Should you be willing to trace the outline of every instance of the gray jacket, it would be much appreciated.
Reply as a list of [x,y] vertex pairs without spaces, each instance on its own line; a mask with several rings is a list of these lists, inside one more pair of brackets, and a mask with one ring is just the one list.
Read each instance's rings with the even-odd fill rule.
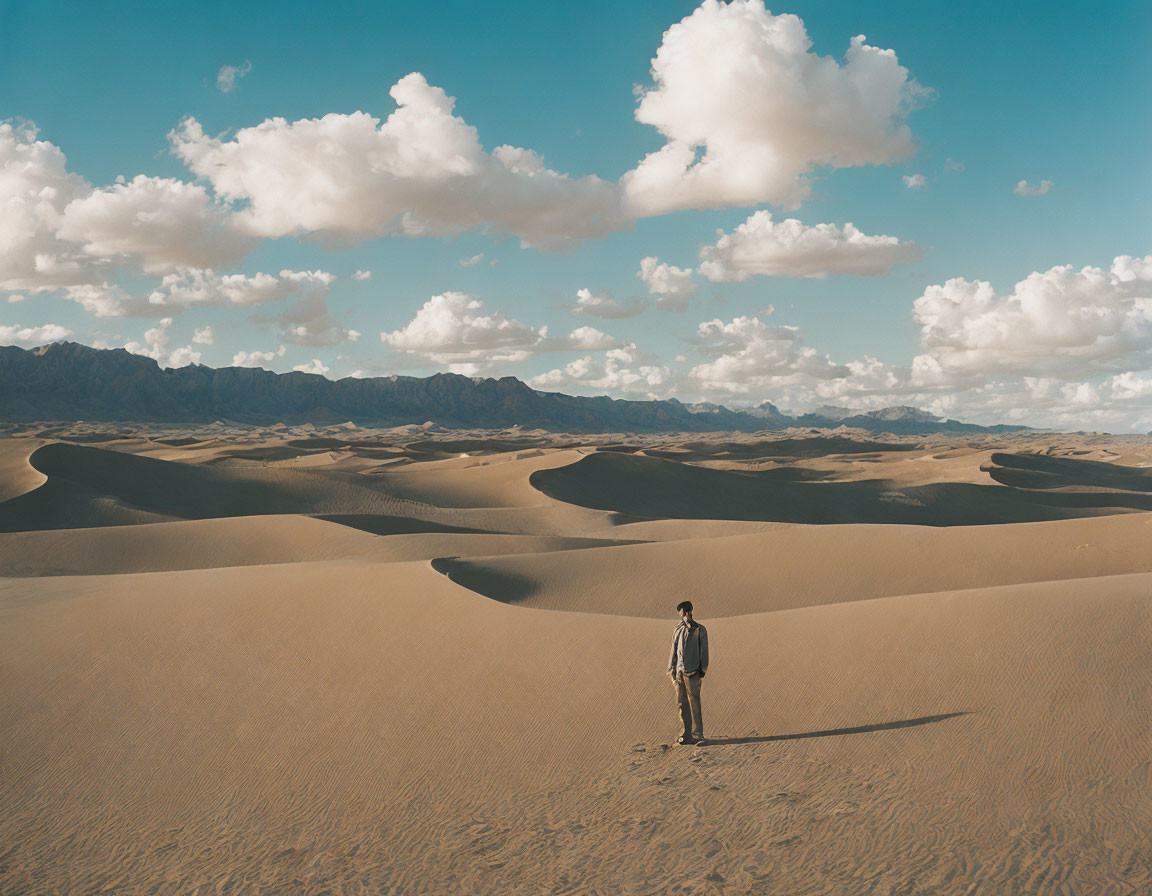
[[669,674],[674,673],[681,667],[688,673],[707,670],[709,661],[707,630],[702,624],[693,621],[691,628],[682,620],[677,626],[672,642],[668,668]]

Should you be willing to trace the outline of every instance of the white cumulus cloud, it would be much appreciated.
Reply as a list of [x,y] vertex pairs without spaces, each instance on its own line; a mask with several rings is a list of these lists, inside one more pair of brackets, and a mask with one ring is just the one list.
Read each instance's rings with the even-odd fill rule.
[[330,368],[319,359],[313,359],[305,364],[297,365],[292,368],[294,371],[325,376],[330,372]]
[[269,351],[265,352],[259,351],[246,352],[241,350],[232,357],[232,367],[248,367],[255,368],[271,362],[284,355],[287,348],[282,344],[276,352]]
[[64,209],[57,232],[59,238],[77,244],[86,255],[111,261],[129,261],[146,273],[165,273],[187,267],[212,267],[236,261],[251,249],[253,241],[238,229],[231,211],[211,198],[203,186],[168,178],[158,178],[139,175],[131,180],[94,191],[83,197],[75,199]]
[[219,197],[249,203],[239,214],[250,233],[265,237],[304,235],[345,244],[383,235],[440,236],[474,230],[517,235],[524,245],[558,249],[579,238],[599,236],[630,225],[621,215],[619,189],[593,176],[574,178],[548,169],[533,151],[505,145],[485,153],[475,129],[453,113],[455,100],[414,72],[397,81],[390,92],[398,107],[384,122],[366,113],[336,114],[290,122],[278,117],[239,131],[229,140],[208,136],[196,120],[189,118],[169,135],[172,149],[196,174],[210,181]]
[[673,370],[656,359],[639,351],[634,343],[604,352],[600,357],[586,356],[527,380],[528,385],[544,391],[569,390],[584,394],[591,393],[600,394],[607,393],[640,396],[647,398],[666,397],[674,388],[677,378]]
[[59,239],[57,233],[67,207],[75,198],[87,195],[92,189],[82,177],[68,172],[64,153],[50,142],[39,140],[36,126],[0,123],[0,237],[0,288],[39,292],[91,281],[92,275],[88,261],[76,246]]
[[794,382],[844,377],[849,371],[845,366],[836,364],[827,356],[803,344],[803,336],[798,328],[791,326],[770,327],[757,317],[740,316],[726,323],[717,318],[698,325],[698,339],[701,353],[712,359],[692,368],[690,375],[703,391],[726,395],[759,394]]
[[72,335],[72,330],[57,324],[46,324],[33,327],[28,327],[0,325],[0,345],[38,345],[65,339]]
[[998,295],[989,282],[958,278],[930,287],[914,302],[914,313],[922,328],[923,364],[932,363],[945,372],[988,376],[1010,373],[1067,378],[1103,373],[1120,373],[1152,365],[1152,256],[1141,258],[1119,256],[1109,268],[1060,266],[1029,275],[1008,295]]
[[358,269],[351,275],[351,279],[355,281],[366,281],[370,279],[372,275],[372,272],[368,270]]
[[889,273],[893,264],[920,260],[923,252],[913,243],[900,241],[897,237],[865,234],[849,222],[842,229],[833,224],[821,223],[809,227],[794,219],[775,222],[768,211],[757,211],[730,234],[720,232],[717,244],[701,248],[699,272],[713,282],[745,281],[755,276],[822,278],[832,275],[880,276]]
[[594,351],[611,349],[620,347],[620,343],[615,339],[607,334],[591,326],[583,326],[572,331],[569,335],[566,347],[581,351]]
[[689,269],[682,269],[660,261],[655,256],[642,259],[640,268],[637,274],[648,286],[650,294],[657,296],[657,308],[666,311],[684,311],[697,292],[697,288],[692,279],[693,270]]
[[500,362],[522,361],[544,349],[547,344],[547,327],[536,328],[505,316],[499,311],[487,312],[482,301],[474,296],[459,292],[447,292],[429,299],[406,326],[398,330],[380,334],[383,342],[401,351],[421,356],[458,372],[474,372],[479,366]]
[[193,306],[251,306],[316,292],[326,294],[334,276],[322,271],[300,271],[283,270],[277,275],[265,273],[246,274],[221,274],[211,269],[184,269],[163,277],[159,285],[146,295],[133,294],[113,283],[89,284],[66,289],[64,295],[98,317],[130,317],[171,316]]
[[767,12],[763,0],[705,1],[696,11],[667,30],[651,67],[654,86],[642,93],[635,119],[658,129],[668,142],[622,178],[630,210],[639,217],[690,208],[709,208],[769,203],[792,208],[809,195],[808,173],[818,166],[844,167],[890,163],[912,155],[915,147],[905,119],[915,102],[926,94],[890,50],[869,46],[862,35],[852,38],[843,63],[811,52],[811,41],[800,17]]
[[210,266],[238,259],[252,247],[252,239],[238,229],[232,210],[209,196],[204,187],[172,179],[140,176],[98,190],[77,174],[68,172],[64,154],[54,144],[39,139],[35,126],[0,123],[0,248],[0,288],[36,293],[73,287],[97,287],[108,282],[115,268],[122,266],[149,274],[172,272],[185,267]]
[[926,178],[923,174],[918,174],[907,175],[903,176],[902,180],[906,187],[911,190],[921,190],[925,188],[927,183]]
[[214,343],[214,334],[211,326],[204,327],[195,329],[192,341],[197,344],[201,344],[210,345]]

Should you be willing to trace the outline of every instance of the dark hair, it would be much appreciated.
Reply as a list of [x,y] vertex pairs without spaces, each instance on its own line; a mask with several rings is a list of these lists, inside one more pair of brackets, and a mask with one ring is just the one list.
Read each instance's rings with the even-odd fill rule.
[[686,600],[679,603],[676,608],[677,612],[686,611],[690,613],[693,611],[693,605],[691,601]]

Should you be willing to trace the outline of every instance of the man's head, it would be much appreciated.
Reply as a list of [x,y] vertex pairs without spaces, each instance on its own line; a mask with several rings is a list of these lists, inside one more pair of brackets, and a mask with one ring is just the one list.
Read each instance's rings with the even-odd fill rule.
[[692,620],[693,604],[689,601],[686,600],[679,603],[676,608],[682,619],[687,622],[691,622]]

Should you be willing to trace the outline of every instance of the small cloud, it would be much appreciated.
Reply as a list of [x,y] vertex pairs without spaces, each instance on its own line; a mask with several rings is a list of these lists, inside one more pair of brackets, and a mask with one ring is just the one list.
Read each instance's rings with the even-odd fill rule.
[[179,368],[199,363],[202,357],[201,353],[193,350],[191,346],[185,346],[180,348],[174,349],[170,354],[166,366],[173,368]]
[[301,365],[297,365],[292,368],[294,371],[325,376],[330,372],[330,368],[322,363],[319,359],[314,358],[310,362]]
[[233,357],[232,366],[237,367],[260,367],[263,363],[268,363],[285,354],[287,348],[282,344],[276,352],[263,352],[257,351],[249,352],[241,351],[236,353]]
[[949,172],[961,172],[965,170],[965,163],[962,161],[956,161],[949,157],[945,161],[944,171]]
[[358,269],[351,275],[351,279],[357,281],[366,281],[371,278],[372,274],[371,270],[366,270]]
[[1054,184],[1048,180],[1043,180],[1037,185],[1031,185],[1025,180],[1020,180],[1014,188],[1013,193],[1020,196],[1036,196],[1046,194]]
[[485,257],[484,253],[479,253],[468,259],[462,259],[460,262],[461,266],[468,267],[476,265],[483,261]]
[[214,343],[214,334],[211,326],[204,327],[195,329],[192,341],[198,344],[210,345]]
[[25,296],[21,294],[13,294],[8,296],[8,303],[13,304],[18,303],[24,301]]
[[622,343],[594,327],[585,326],[573,330],[568,337],[569,348],[580,351],[594,351],[614,349],[622,347]]
[[621,319],[631,317],[641,313],[647,308],[647,302],[642,299],[635,299],[622,303],[613,298],[612,294],[606,290],[594,293],[586,288],[578,289],[576,305],[570,309],[575,313],[585,314],[606,319]]
[[251,62],[247,59],[241,66],[224,65],[219,69],[216,80],[217,87],[221,92],[230,93],[235,89],[237,80],[247,75],[251,69]]
[[637,274],[648,286],[650,294],[657,296],[656,305],[658,310],[682,312],[686,309],[690,300],[697,294],[697,288],[692,279],[693,269],[682,269],[666,263],[660,263],[656,257],[645,257]]
[[922,174],[904,175],[902,179],[906,187],[911,190],[923,190],[926,186],[926,177]]

